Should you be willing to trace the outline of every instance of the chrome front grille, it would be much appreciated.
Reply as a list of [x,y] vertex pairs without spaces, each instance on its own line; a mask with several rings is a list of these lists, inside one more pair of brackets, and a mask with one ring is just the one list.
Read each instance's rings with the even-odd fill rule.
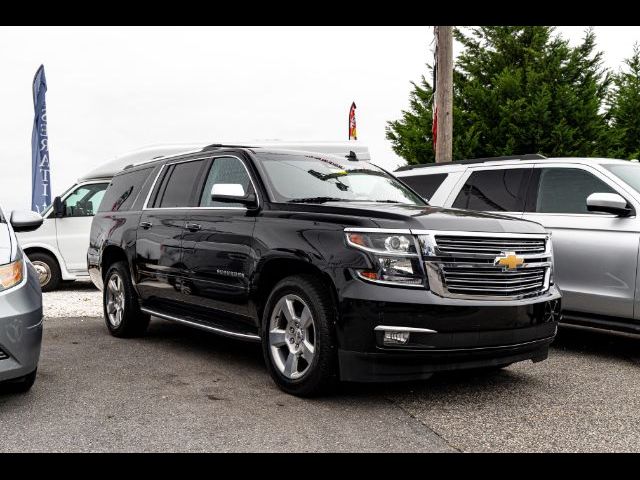
[[442,268],[445,289],[454,294],[504,296],[518,296],[537,292],[543,290],[547,268],[543,267],[524,268],[516,271],[504,271],[502,267],[483,267],[471,268],[452,265]]
[[495,255],[499,255],[503,252],[507,251],[514,252],[521,255],[524,254],[545,253],[546,243],[545,238],[536,238],[532,239],[524,238],[504,238],[473,236],[446,236],[436,235],[435,238],[438,248],[442,253],[459,256],[481,253]]
[[[442,297],[493,300],[511,300],[541,295],[549,289],[552,279],[552,264],[551,243],[548,234],[513,234],[422,231],[418,234],[430,290]],[[508,258],[515,261],[513,265],[509,262],[499,263]]]

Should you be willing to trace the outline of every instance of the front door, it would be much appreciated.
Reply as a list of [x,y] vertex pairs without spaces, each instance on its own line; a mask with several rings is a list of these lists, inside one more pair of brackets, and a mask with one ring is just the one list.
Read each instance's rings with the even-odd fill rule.
[[211,191],[214,184],[240,184],[246,193],[254,189],[248,170],[240,158],[232,156],[221,156],[213,159],[196,209],[189,216],[183,242],[183,261],[187,276],[187,283],[190,290],[188,300],[195,308],[212,309],[224,314],[220,318],[235,318],[241,322],[250,322],[248,318],[249,282],[254,266],[253,231],[256,219],[243,204],[211,201]]
[[182,259],[182,242],[189,211],[197,202],[196,198],[202,176],[202,171],[207,162],[204,158],[165,165],[161,171],[152,192],[140,218],[140,223],[137,231],[136,246],[137,285],[140,296],[147,307],[156,307],[162,310],[169,308],[179,308],[184,302],[185,289],[183,284],[184,274]]
[[63,199],[64,211],[64,216],[55,219],[57,247],[69,272],[87,272],[87,253],[92,220],[104,195],[109,182],[89,183],[80,185]]
[[602,192],[619,193],[629,201],[628,195],[618,190],[616,185],[590,167],[570,164],[559,165],[536,165],[529,192],[524,218],[540,223],[552,233],[555,267],[555,279],[563,293],[563,310],[602,316],[633,318],[634,310],[634,298],[639,241],[637,219],[587,211],[586,200],[591,193]]

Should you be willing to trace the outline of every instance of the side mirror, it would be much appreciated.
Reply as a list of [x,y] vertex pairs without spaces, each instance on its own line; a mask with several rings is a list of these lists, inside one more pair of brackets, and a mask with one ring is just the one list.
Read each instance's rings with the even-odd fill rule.
[[240,184],[224,184],[221,183],[212,185],[211,196],[212,201],[235,203],[241,203],[247,205],[255,205],[256,201],[256,196],[252,193],[246,193],[243,186]]
[[43,217],[38,213],[30,211],[12,211],[10,222],[15,232],[27,232],[36,230],[43,224]]
[[588,212],[601,212],[613,214],[619,216],[627,216],[632,213],[632,209],[624,198],[618,194],[612,193],[592,193],[586,200]]
[[54,198],[53,205],[53,211],[56,218],[61,218],[65,216],[65,209],[64,204],[60,197],[58,196]]

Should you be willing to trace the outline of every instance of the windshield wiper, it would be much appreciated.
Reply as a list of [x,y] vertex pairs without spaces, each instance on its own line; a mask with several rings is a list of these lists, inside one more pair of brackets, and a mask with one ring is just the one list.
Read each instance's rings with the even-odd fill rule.
[[332,202],[345,201],[349,201],[349,200],[341,198],[325,196],[320,196],[316,197],[310,197],[294,199],[288,200],[288,203],[319,203]]
[[392,203],[394,204],[403,203],[398,201],[392,200],[376,200],[373,202],[378,203]]

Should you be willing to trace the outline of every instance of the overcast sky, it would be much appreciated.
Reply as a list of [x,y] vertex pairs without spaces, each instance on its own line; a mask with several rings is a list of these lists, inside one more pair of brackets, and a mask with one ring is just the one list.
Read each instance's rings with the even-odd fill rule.
[[[0,203],[5,210],[30,207],[31,165],[31,136],[33,112],[31,84],[38,65],[44,64],[48,83],[47,110],[53,194],[59,194],[71,185],[78,176],[113,157],[147,145],[167,143],[211,143],[228,140],[346,140],[348,108],[353,100],[357,103],[358,140],[369,146],[374,162],[391,169],[405,162],[394,154],[384,137],[386,121],[398,118],[407,105],[411,81],[418,81],[431,60],[432,27],[237,27],[17,28],[0,27]],[[639,27],[595,27],[599,48],[605,52],[607,66],[617,69],[640,37]],[[559,27],[559,32],[576,44],[586,27]]]

